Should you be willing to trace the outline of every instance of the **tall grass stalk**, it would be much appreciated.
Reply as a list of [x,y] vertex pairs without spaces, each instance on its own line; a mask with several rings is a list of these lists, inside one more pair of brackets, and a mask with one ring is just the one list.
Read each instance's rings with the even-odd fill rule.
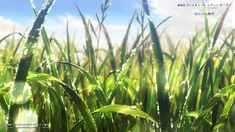
[[[13,98],[17,98],[17,96],[23,96],[19,94],[22,94],[24,89],[30,66],[33,56],[33,54],[36,44],[38,40],[40,30],[44,22],[45,18],[54,2],[56,1],[54,0],[48,0],[43,6],[36,19],[31,30],[30,30],[28,38],[26,44],[25,44],[23,53],[21,58],[20,61],[16,75],[13,88]],[[8,123],[13,125],[13,129],[15,126],[15,120],[19,111],[20,108],[24,106],[24,104],[18,104],[14,102],[13,101],[10,107]]]

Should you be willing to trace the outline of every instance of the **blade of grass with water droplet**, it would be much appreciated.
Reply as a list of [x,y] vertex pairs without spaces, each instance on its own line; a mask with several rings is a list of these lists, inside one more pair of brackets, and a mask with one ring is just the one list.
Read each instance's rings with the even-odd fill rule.
[[104,113],[109,112],[122,113],[120,114],[130,115],[134,117],[139,117],[152,121],[154,123],[156,123],[156,121],[146,113],[142,111],[135,106],[120,105],[114,104],[115,105],[110,105],[102,107],[94,111],[93,113],[97,113],[99,112]]
[[130,21],[126,31],[125,36],[122,43],[121,48],[121,66],[125,61],[126,57],[126,53],[128,41],[129,36],[132,23],[136,15],[136,14],[135,12],[131,20]]
[[[18,87],[17,91],[23,91],[25,82],[27,77],[28,73],[31,63],[35,46],[38,40],[40,30],[44,22],[45,18],[49,11],[55,1],[56,0],[49,0],[45,2],[45,3],[42,7],[34,23],[32,28],[29,33],[29,36],[25,45],[24,49],[18,68],[15,79],[15,83],[13,87],[13,88]],[[8,123],[13,124],[14,124],[14,120],[17,115],[19,109],[14,109],[14,104],[10,106],[9,118]],[[22,83],[24,84],[19,87],[17,86],[19,82]],[[15,129],[14,127],[13,130]]]
[[123,65],[122,64],[121,70],[113,87],[113,89],[110,94],[108,98],[108,104],[111,104],[115,96],[117,91],[118,91],[118,88],[120,84],[123,80],[128,71],[134,60],[136,56],[139,51],[139,50],[142,46],[143,45],[145,44],[143,40],[142,42],[141,42],[137,45],[135,49],[133,49],[131,53],[129,58],[127,59]]
[[156,73],[157,79],[157,89],[158,87],[157,93],[159,106],[160,114],[161,129],[164,130],[169,130],[171,129],[170,112],[170,104],[169,100],[168,93],[165,88],[166,84],[165,71],[164,61],[162,52],[159,39],[153,23],[150,18],[150,15],[147,0],[143,0],[143,7],[147,15],[149,23],[151,39],[152,44],[156,61],[157,63],[158,72]]

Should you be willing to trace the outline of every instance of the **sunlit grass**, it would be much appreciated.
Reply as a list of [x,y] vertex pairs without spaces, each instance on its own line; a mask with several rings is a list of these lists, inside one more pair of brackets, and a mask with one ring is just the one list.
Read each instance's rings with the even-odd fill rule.
[[20,110],[15,121],[16,127],[20,128],[17,130],[20,132],[33,132],[35,131],[37,126],[38,126],[37,116],[36,112],[31,111],[33,110],[27,110],[24,109]]
[[[101,13],[97,15],[98,25],[94,25],[91,21],[85,19],[81,9],[76,5],[79,15],[83,22],[85,33],[84,51],[78,51],[78,44],[72,41],[69,32],[69,20],[66,31],[68,39],[64,42],[60,42],[57,37],[48,35],[46,31],[46,27],[42,27],[47,11],[53,5],[53,0],[49,0],[39,13],[33,8],[34,14],[38,16],[27,38],[18,33],[12,33],[1,39],[0,43],[5,42],[10,44],[5,46],[5,50],[0,50],[0,130],[17,131],[30,131],[30,129],[18,129],[16,124],[38,124],[37,131],[69,131],[73,132],[82,131],[108,131],[112,132],[125,131],[185,131],[235,131],[235,108],[234,104],[235,96],[235,49],[234,45],[235,33],[233,29],[223,38],[219,38],[229,7],[215,25],[209,25],[207,16],[205,16],[205,27],[191,37],[186,49],[184,43],[171,41],[171,36],[167,36],[168,42],[162,42],[158,32],[158,27],[165,23],[170,17],[156,24],[152,22],[147,0],[143,0],[143,9],[136,12],[130,20],[126,30],[123,34],[124,38],[119,48],[113,44],[108,30],[105,25],[106,15],[110,6],[110,0],[105,0],[101,7]],[[139,27],[140,32],[136,33],[135,41],[129,43],[130,28],[135,21]],[[19,40],[9,41],[10,37],[16,35],[23,37]],[[107,49],[98,48],[94,44],[100,45],[107,44]],[[168,46],[168,50],[163,50],[162,46]],[[77,55],[81,53],[83,57]],[[6,127],[11,125],[15,127]]]

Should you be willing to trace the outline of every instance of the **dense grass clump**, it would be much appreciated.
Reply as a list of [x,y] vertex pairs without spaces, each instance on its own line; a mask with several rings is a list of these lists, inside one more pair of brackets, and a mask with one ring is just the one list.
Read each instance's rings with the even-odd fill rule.
[[[102,3],[101,14],[97,16],[98,27],[94,26],[91,21],[85,19],[82,12],[76,4],[78,14],[82,19],[85,31],[85,47],[82,52],[78,51],[78,44],[71,39],[67,24],[67,42],[61,42],[54,36],[48,36],[43,24],[48,12],[55,0],[47,0],[40,12],[33,10],[37,17],[27,38],[25,34],[19,33],[12,33],[1,39],[0,43],[4,50],[0,50],[0,131],[13,131],[22,130],[18,127],[36,127],[35,130],[42,131],[64,132],[69,131],[73,132],[82,131],[108,131],[112,132],[121,131],[185,131],[235,131],[235,108],[234,104],[235,96],[235,49],[234,44],[235,30],[231,30],[224,38],[219,38],[229,7],[214,26],[209,26],[207,16],[205,16],[205,28],[195,34],[191,39],[187,50],[181,51],[183,44],[179,42],[172,43],[170,36],[167,37],[169,43],[161,43],[157,30],[160,25],[172,17],[167,18],[156,26],[151,20],[147,0],[143,0],[143,10],[135,12],[128,26],[123,40],[119,48],[115,49],[105,24],[106,15],[110,5],[110,1],[106,0]],[[128,40],[131,28],[134,22],[138,22],[140,32],[136,34],[136,40],[131,44]],[[95,45],[107,44],[108,49],[95,48]],[[162,50],[162,45],[168,45],[169,50]],[[21,36],[19,40],[15,40],[15,35]],[[22,128],[26,130],[33,128]],[[80,57],[78,53],[83,53]]]

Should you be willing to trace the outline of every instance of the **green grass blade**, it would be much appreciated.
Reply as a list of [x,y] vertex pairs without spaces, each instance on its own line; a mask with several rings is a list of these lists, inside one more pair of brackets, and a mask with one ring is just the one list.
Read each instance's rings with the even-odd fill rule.
[[192,125],[194,126],[191,126],[195,129],[200,125],[207,114],[209,114],[215,105],[223,99],[221,98],[228,96],[228,94],[232,91],[234,91],[235,85],[232,85],[228,86],[224,88],[213,97],[211,99],[208,103],[204,108],[202,112],[200,112],[198,118],[194,121]]
[[75,4],[76,7],[78,11],[80,16],[82,19],[85,30],[86,36],[86,47],[87,45],[86,50],[87,54],[90,60],[90,63],[92,71],[95,75],[97,74],[96,72],[97,68],[96,70],[96,64],[95,57],[96,59],[95,55],[94,50],[92,43],[92,38],[89,30],[89,26],[86,21],[85,18],[82,13],[79,7],[77,7],[79,6]]
[[116,71],[117,67],[114,55],[112,43],[110,37],[106,28],[103,24],[102,26],[103,30],[104,30],[104,34],[106,38],[106,40],[108,44],[110,57],[110,63],[112,67],[112,69],[115,73],[114,74],[115,81],[117,78]]
[[143,3],[144,9],[148,17],[150,30],[151,36],[151,40],[154,52],[154,53],[158,68],[158,72],[156,73],[157,79],[157,88],[158,88],[157,92],[159,105],[160,115],[161,128],[163,131],[166,130],[170,130],[171,126],[170,115],[170,104],[168,94],[165,88],[166,84],[165,70],[163,56],[158,35],[156,31],[153,23],[150,18],[150,15],[147,0],[143,0]]
[[99,113],[97,112],[105,113],[112,112],[119,113],[127,115],[130,115],[134,117],[139,117],[152,121],[154,123],[156,123],[156,121],[150,116],[146,113],[137,108],[136,107],[136,106],[119,105],[116,104],[112,105],[105,106],[101,108],[94,111],[93,113]]
[[5,36],[1,39],[0,40],[0,44],[8,38],[12,36],[13,35],[18,35],[22,37],[24,35],[18,32],[14,32],[12,33],[11,33]]
[[71,100],[75,103],[77,107],[80,111],[82,115],[84,120],[86,123],[88,130],[93,131],[91,132],[96,132],[97,130],[97,128],[93,117],[92,116],[90,111],[87,105],[86,104],[79,95],[74,92],[73,89],[66,84],[54,77],[50,75],[42,73],[41,74],[37,74],[31,73],[28,78],[27,81],[30,82],[47,81],[55,81],[59,83],[63,88],[68,95],[69,95]]
[[60,60],[67,61],[68,61],[65,53],[63,50],[63,47],[62,47],[60,42],[55,38],[54,37],[50,39],[53,41],[54,41],[59,50],[60,54],[61,52],[62,59]]
[[99,76],[104,68],[105,70],[105,63],[106,65],[109,57],[109,55],[106,55],[106,56],[102,63],[101,62],[99,69],[98,67],[98,71],[97,72]]
[[[29,36],[25,45],[24,49],[18,68],[15,79],[15,83],[13,87],[14,88],[13,97],[16,96],[22,92],[24,88],[25,83],[28,73],[31,63],[35,46],[38,39],[40,30],[44,22],[45,18],[49,11],[55,1],[56,0],[48,0],[43,6],[40,11],[34,23],[32,28],[29,33]],[[8,123],[13,124],[14,124],[14,120],[19,109],[14,109],[14,104],[10,107],[9,118]],[[19,83],[22,83],[22,85],[19,85]]]
[[119,85],[123,80],[134,60],[136,56],[139,51],[139,50],[142,46],[143,44],[144,46],[144,42],[145,41],[141,42],[137,45],[135,49],[133,49],[130,55],[130,56],[122,66],[121,70],[114,85],[113,89],[110,94],[108,100],[108,104],[111,104],[114,98],[116,93],[118,90]]
[[[56,123],[55,124],[51,124],[52,127],[55,128],[54,131],[58,131],[59,130],[64,131],[68,131],[68,123],[67,123],[68,121],[66,115],[67,117],[66,112],[66,107],[63,106],[65,106],[61,99],[59,93],[58,95],[56,91],[54,90],[56,89],[50,88],[48,90],[49,96],[50,94],[51,106],[54,105],[54,107],[52,107],[54,110],[55,118],[59,120],[51,121]],[[40,115],[38,116],[40,116],[44,115],[42,114]],[[54,120],[53,118],[52,120]]]
[[[70,44],[71,46],[70,40],[69,27],[69,23],[67,20],[66,29],[67,43],[67,52],[68,62],[71,63],[72,63],[71,56],[71,52],[70,54],[71,48]],[[71,70],[71,69],[70,68],[70,70]]]
[[228,12],[231,5],[231,3],[227,8],[223,14],[217,27],[215,31],[214,38],[213,36],[212,48],[214,46],[219,36],[221,30],[226,16]]
[[78,69],[82,74],[83,76],[87,78],[90,83],[91,84],[95,86],[97,86],[92,90],[94,90],[97,97],[100,101],[102,105],[108,104],[107,103],[107,101],[102,90],[99,82],[93,75],[89,74],[89,72],[84,69],[83,68],[71,63],[67,62],[56,62],[58,63],[65,64],[73,67]]
[[[204,13],[204,17],[205,29],[207,40],[207,44],[209,47],[211,42],[210,37],[210,32],[208,18],[207,13],[206,15],[207,10],[204,2],[203,1],[203,5],[204,9],[203,7],[204,11],[203,9]],[[211,46],[210,48],[212,48]]]
[[136,15],[136,14],[135,12],[131,20],[132,21],[130,21],[126,31],[125,36],[122,43],[121,50],[121,66],[125,61],[126,57],[126,53],[128,41],[129,36],[132,23]]
[[5,113],[8,113],[8,106],[6,101],[4,97],[3,96],[2,94],[1,96],[1,90],[0,93],[0,105],[2,109],[3,109]]
[[230,95],[230,96],[224,107],[223,111],[220,117],[218,122],[222,122],[226,119],[227,119],[229,114],[232,109],[233,104],[234,106],[235,98],[235,93],[234,91],[232,95]]

